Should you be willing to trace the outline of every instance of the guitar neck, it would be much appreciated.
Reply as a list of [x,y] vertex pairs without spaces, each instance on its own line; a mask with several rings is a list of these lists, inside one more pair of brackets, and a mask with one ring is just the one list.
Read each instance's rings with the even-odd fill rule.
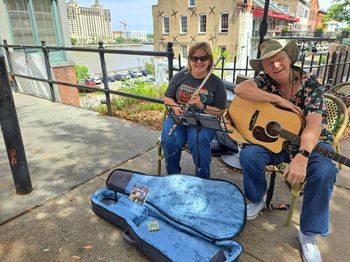
[[341,164],[344,164],[345,166],[350,167],[350,159],[347,158],[333,151],[329,150],[325,148],[324,148],[318,144],[317,144],[314,149],[313,152],[316,152],[320,154],[325,157],[329,158]]
[[[350,159],[347,158],[335,152],[322,147],[318,144],[317,144],[313,151],[318,153],[325,157],[329,158],[337,162],[346,166],[350,167]],[[281,133],[280,132],[280,137],[284,138],[292,144],[299,145],[301,140],[300,137],[288,131],[283,129]]]
[[298,145],[300,144],[301,140],[300,136],[297,135],[284,129],[282,129],[281,133],[278,135],[282,138],[283,138],[291,143],[291,144]]

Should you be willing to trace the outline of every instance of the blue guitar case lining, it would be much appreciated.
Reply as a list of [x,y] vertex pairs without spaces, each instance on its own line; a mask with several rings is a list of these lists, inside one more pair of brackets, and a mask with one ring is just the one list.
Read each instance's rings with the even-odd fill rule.
[[[245,199],[238,187],[228,181],[209,179],[202,179],[197,177],[184,175],[152,176],[121,169],[115,169],[109,176],[106,182],[107,188],[100,189],[91,196],[92,209],[98,215],[124,229],[123,237],[126,242],[138,248],[153,261],[196,261],[200,262],[207,261],[213,262],[234,261],[239,257],[243,250],[242,246],[232,239],[242,231],[245,225],[246,217]],[[143,185],[149,189],[147,197],[143,204],[130,200],[129,196],[136,185]],[[159,230],[150,231],[149,224],[155,222],[159,225]]]

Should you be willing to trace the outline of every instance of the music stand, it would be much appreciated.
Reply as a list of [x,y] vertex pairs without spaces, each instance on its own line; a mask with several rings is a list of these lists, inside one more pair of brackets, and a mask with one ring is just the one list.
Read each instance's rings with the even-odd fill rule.
[[[198,158],[199,136],[199,132],[201,128],[207,128],[227,133],[232,133],[232,131],[227,129],[227,127],[223,117],[218,117],[211,115],[203,113],[194,108],[190,108],[184,112],[182,116],[177,116],[172,113],[169,114],[173,119],[176,125],[192,126],[196,128],[196,143],[195,170],[195,174],[198,175]],[[173,134],[170,130],[169,135]]]

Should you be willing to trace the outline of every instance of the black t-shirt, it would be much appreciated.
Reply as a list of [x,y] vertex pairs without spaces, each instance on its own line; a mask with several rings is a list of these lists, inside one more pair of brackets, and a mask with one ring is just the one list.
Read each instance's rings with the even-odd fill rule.
[[[194,78],[191,74],[184,71],[184,70],[177,73],[171,80],[168,87],[167,91],[165,92],[165,96],[171,98],[179,104],[184,105],[187,103],[191,96],[200,85],[204,79],[200,79]],[[199,92],[199,95],[202,103],[207,105],[216,107],[220,109],[226,109],[226,92],[222,80],[212,73],[211,75],[203,87]]]

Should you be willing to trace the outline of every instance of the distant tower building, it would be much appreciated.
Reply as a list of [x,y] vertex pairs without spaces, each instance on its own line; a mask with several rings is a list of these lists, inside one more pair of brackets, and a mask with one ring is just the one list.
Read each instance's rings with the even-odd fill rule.
[[99,4],[99,0],[95,0],[95,4],[90,7],[80,7],[77,1],[71,0],[66,4],[70,33],[71,37],[76,39],[78,44],[82,44],[97,43],[100,39],[104,42],[111,42],[112,40],[111,19],[110,10],[106,9],[101,5]]

